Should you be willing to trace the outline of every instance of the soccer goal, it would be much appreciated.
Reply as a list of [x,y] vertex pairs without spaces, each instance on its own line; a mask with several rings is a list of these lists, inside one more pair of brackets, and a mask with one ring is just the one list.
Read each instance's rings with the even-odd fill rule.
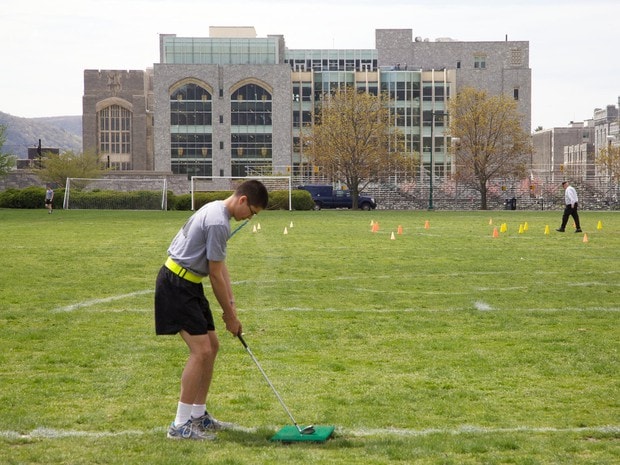
[[292,210],[292,193],[291,180],[290,176],[250,176],[246,177],[224,176],[220,177],[196,176],[192,176],[190,188],[191,192],[191,209],[194,210],[196,205],[195,198],[196,193],[201,192],[228,191],[233,192],[238,185],[247,180],[254,179],[262,182],[269,192],[278,191],[284,191],[288,193],[288,211]]
[[167,178],[161,178],[149,179],[133,178],[67,178],[63,204],[63,209],[106,209],[129,210],[167,210]]

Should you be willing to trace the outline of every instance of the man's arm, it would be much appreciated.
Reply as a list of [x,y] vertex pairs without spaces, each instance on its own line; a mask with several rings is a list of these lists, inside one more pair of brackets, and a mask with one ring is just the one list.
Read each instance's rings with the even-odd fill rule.
[[226,265],[224,261],[209,261],[209,277],[214,294],[223,311],[223,319],[226,325],[227,330],[236,336],[242,332],[242,327],[236,313],[236,309],[228,272]]

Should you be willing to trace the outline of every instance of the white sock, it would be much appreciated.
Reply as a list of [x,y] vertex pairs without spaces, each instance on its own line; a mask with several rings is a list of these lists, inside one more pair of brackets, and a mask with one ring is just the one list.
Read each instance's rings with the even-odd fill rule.
[[193,404],[191,413],[191,417],[193,418],[197,418],[201,417],[205,415],[206,409],[206,405],[204,404]]
[[180,402],[178,402],[177,412],[174,424],[178,427],[186,423],[190,418],[192,410],[192,404],[187,404]]

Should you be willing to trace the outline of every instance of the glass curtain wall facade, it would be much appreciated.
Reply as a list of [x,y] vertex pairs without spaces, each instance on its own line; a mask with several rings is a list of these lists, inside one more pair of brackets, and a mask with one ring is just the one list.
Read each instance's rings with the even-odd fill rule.
[[300,143],[303,131],[309,131],[313,122],[313,116],[324,94],[349,87],[375,94],[387,94],[391,102],[390,109],[394,128],[399,130],[404,136],[406,153],[413,157],[421,157],[420,172],[430,175],[432,165],[436,176],[447,175],[453,169],[448,152],[448,123],[447,108],[454,82],[444,71],[407,70],[398,66],[383,68],[377,67],[377,52],[373,50],[288,50],[285,58],[292,68],[293,94],[293,106],[292,110],[294,174],[306,175],[311,168],[304,164],[303,147]]
[[278,64],[278,43],[276,38],[183,38],[172,36],[162,36],[162,62],[170,64],[208,64],[229,65],[233,64],[256,65]]
[[272,93],[257,83],[245,84],[233,92],[231,99],[231,147],[232,151],[231,170],[232,176],[258,175],[264,173],[266,167],[272,167]]
[[213,152],[212,139],[212,94],[206,87],[196,83],[185,83],[173,90],[170,96],[170,131],[171,171],[175,174],[181,174],[207,176],[212,176],[212,156]]

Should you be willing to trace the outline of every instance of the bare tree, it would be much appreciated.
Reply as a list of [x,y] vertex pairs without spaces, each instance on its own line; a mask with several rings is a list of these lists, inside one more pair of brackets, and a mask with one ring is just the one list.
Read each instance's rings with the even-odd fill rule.
[[393,129],[390,120],[389,99],[353,89],[349,87],[332,94],[326,94],[316,115],[315,123],[310,134],[305,139],[305,154],[312,163],[323,168],[332,179],[343,182],[351,192],[354,210],[358,208],[359,193],[370,183],[383,177],[404,165],[406,158],[402,153],[403,137],[401,133]]
[[2,149],[6,139],[5,130],[6,132],[6,126],[0,124],[0,176],[4,176],[12,169],[15,164],[15,156],[7,153],[3,153]]
[[66,183],[67,178],[99,178],[107,171],[103,166],[94,152],[87,151],[78,155],[70,150],[61,154],[43,153],[42,166],[38,171],[38,175],[41,180],[55,184],[64,187]]
[[480,193],[481,209],[487,210],[487,197],[490,180],[495,178],[516,177],[524,177],[531,150],[530,137],[522,128],[522,116],[518,113],[516,101],[504,95],[490,96],[484,91],[465,87],[450,103],[449,109],[450,117],[450,134],[454,141],[459,140],[452,147],[455,159],[457,179]]

